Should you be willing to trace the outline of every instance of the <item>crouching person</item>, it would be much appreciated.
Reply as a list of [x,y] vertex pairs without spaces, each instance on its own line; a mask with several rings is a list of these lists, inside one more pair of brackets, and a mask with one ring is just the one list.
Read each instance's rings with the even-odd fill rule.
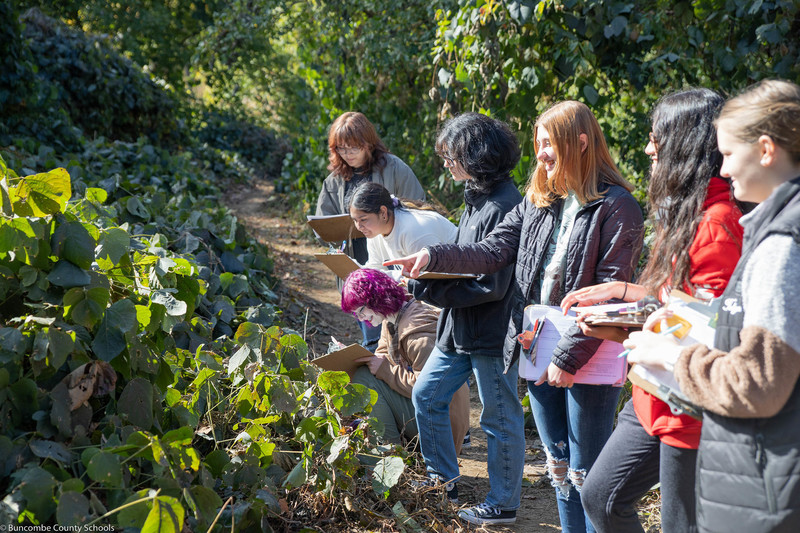
[[[372,415],[383,423],[385,429],[383,437],[386,442],[395,443],[408,442],[415,438],[418,434],[411,394],[418,375],[425,364],[435,344],[438,309],[413,299],[404,287],[382,272],[372,269],[359,269],[348,276],[343,285],[341,306],[343,310],[354,314],[358,320],[369,322],[372,326],[383,325],[381,335],[375,354],[357,361],[365,363],[353,375],[352,382],[364,385],[378,393],[378,400],[373,408]],[[453,440],[458,454],[469,427],[469,391],[465,384],[455,394],[450,405],[450,419]]]

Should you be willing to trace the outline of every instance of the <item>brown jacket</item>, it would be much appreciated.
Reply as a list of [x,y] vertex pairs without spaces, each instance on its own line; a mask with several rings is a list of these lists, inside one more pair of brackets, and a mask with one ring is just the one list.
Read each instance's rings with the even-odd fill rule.
[[[411,398],[412,389],[435,344],[437,322],[440,310],[416,300],[412,300],[398,315],[396,324],[392,327],[384,320],[380,339],[374,355],[385,357],[375,376],[388,384],[391,388],[407,398]],[[465,383],[456,393],[450,405],[450,419],[456,452],[460,453],[464,437],[469,428],[469,391]],[[389,331],[393,329],[394,335]]]

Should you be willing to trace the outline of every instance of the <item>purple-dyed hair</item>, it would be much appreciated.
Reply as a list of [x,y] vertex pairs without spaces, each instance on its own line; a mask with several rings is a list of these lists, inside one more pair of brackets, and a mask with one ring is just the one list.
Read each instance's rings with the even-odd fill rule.
[[364,306],[384,316],[389,316],[399,311],[403,304],[411,298],[406,289],[385,273],[374,269],[359,269],[348,275],[344,282],[342,293],[341,308],[346,312],[353,313],[360,307]]

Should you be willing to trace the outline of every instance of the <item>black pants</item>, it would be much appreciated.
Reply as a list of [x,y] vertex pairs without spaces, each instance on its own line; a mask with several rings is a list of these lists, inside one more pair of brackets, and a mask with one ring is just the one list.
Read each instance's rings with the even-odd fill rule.
[[656,483],[660,482],[662,533],[677,533],[696,532],[695,477],[696,450],[673,447],[662,443],[658,437],[648,435],[639,422],[634,411],[632,401],[629,401],[620,412],[616,428],[586,477],[581,493],[581,500],[585,511],[598,533],[644,532],[634,506]]

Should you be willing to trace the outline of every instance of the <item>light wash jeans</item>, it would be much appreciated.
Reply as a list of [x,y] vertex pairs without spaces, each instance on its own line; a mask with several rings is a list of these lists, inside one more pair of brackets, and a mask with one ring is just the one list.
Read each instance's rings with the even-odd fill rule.
[[612,432],[615,412],[621,388],[612,386],[575,384],[572,388],[560,388],[551,386],[546,383],[538,386],[529,381],[528,385],[532,411],[539,435],[546,452],[548,470],[552,484],[556,489],[557,503],[563,533],[595,533],[594,529],[582,506],[579,492],[586,476]]
[[509,370],[507,374],[503,374],[504,365],[502,357],[472,356],[444,352],[435,347],[417,379],[412,395],[420,438],[421,451],[430,475],[438,477],[444,482],[459,478],[459,470],[449,421],[449,405],[454,394],[473,372],[483,407],[480,424],[487,437],[488,459],[487,469],[490,482],[490,490],[484,502],[502,510],[514,510],[519,509],[525,450],[524,425],[522,407],[517,393],[518,373],[516,362]]

